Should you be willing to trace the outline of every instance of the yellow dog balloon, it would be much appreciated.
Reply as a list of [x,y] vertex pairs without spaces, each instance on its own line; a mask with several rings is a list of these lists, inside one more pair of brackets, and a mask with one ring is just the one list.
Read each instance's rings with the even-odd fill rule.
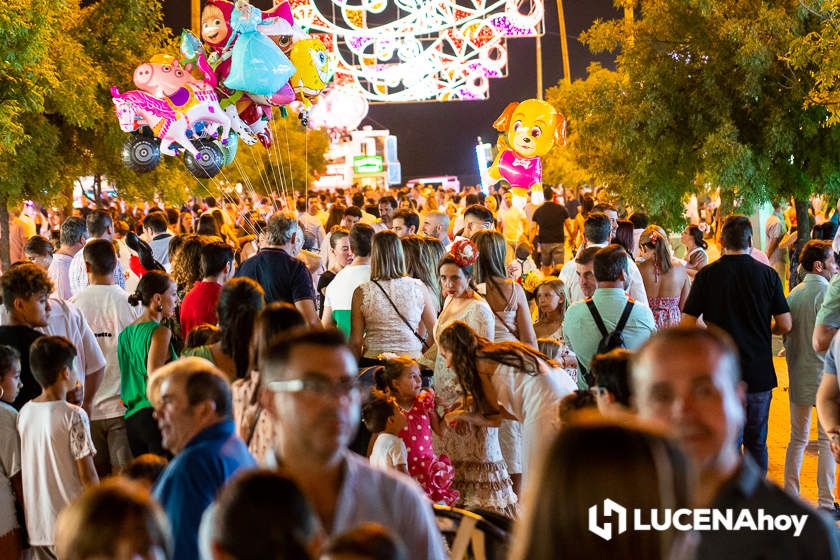
[[555,143],[565,142],[565,119],[547,102],[536,99],[529,99],[520,103],[516,102],[510,103],[492,125],[497,130],[504,133],[498,144],[498,153],[487,173],[496,180],[506,179],[513,189],[540,189],[542,181],[542,170],[541,157],[549,152]]

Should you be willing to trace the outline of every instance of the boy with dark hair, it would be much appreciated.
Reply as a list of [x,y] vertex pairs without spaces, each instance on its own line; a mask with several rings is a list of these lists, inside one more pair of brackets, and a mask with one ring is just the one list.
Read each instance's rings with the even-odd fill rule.
[[48,299],[54,285],[45,272],[40,266],[30,263],[20,263],[10,268],[0,279],[3,301],[8,318],[8,324],[0,327],[0,341],[16,349],[21,355],[21,379],[23,387],[12,405],[19,410],[27,402],[40,393],[40,388],[31,373],[29,361],[29,348],[43,334],[34,329],[47,326],[50,305]]
[[84,488],[99,483],[92,458],[96,451],[92,442],[87,415],[82,408],[65,401],[68,393],[81,383],[72,367],[77,352],[68,338],[44,336],[36,341],[28,353],[33,375],[42,388],[42,393],[21,409],[18,420],[18,430],[21,440],[21,470],[26,522],[33,559],[55,559],[54,542],[55,525],[58,512],[83,492]]
[[72,298],[71,302],[80,312],[92,331],[97,345],[105,359],[105,366],[100,384],[86,400],[91,422],[91,431],[94,444],[99,451],[95,461],[97,472],[102,476],[118,472],[132,460],[125,424],[125,408],[120,399],[120,371],[117,356],[117,343],[119,335],[124,328],[136,320],[141,309],[130,306],[126,292],[114,284],[113,273],[118,259],[112,242],[100,238],[87,243],[83,251],[88,273],[88,285]]
[[174,237],[168,230],[169,223],[165,212],[152,212],[143,221],[143,232],[145,239],[151,247],[154,259],[169,270],[169,245]]
[[216,308],[221,292],[222,287],[226,281],[233,277],[234,271],[233,252],[230,246],[225,243],[218,241],[206,244],[200,249],[200,264],[202,280],[194,284],[192,289],[186,294],[181,304],[180,312],[181,334],[185,338],[193,328],[202,324],[218,325]]

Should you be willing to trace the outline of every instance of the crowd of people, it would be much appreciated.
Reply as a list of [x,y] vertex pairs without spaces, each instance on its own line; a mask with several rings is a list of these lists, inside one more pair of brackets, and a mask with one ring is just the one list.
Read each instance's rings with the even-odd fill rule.
[[[766,225],[767,253],[760,253],[749,217],[731,214],[713,227],[690,223],[676,240],[641,212],[629,213],[606,201],[546,187],[538,204],[499,186],[492,193],[397,189],[380,192],[355,188],[305,196],[192,200],[178,209],[105,200],[56,221],[54,212],[12,213],[12,265],[0,275],[0,559],[427,559],[460,558],[470,538],[447,539],[435,516],[467,510],[501,528],[498,557],[517,559],[582,558],[618,552],[629,558],[840,558],[834,465],[840,457],[840,284],[832,223],[817,224],[802,247],[792,240],[790,218],[778,204]],[[623,530],[608,541],[592,531],[592,508],[607,501],[641,509],[709,508],[806,516],[796,535],[791,531]],[[771,399],[776,380],[772,335],[783,335],[790,380],[791,437],[785,461],[784,490],[766,479]],[[815,405],[819,416],[818,509],[798,498],[800,472]]]

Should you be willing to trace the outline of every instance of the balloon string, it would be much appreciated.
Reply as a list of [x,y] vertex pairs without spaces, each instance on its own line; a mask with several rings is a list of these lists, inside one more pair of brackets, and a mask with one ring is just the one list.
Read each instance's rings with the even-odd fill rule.
[[284,199],[287,197],[287,190],[288,180],[286,176],[285,166],[283,162],[278,140],[279,140],[275,124],[276,121],[272,120],[270,123],[272,135],[275,141],[271,144],[280,166],[280,173],[282,180],[282,195]]

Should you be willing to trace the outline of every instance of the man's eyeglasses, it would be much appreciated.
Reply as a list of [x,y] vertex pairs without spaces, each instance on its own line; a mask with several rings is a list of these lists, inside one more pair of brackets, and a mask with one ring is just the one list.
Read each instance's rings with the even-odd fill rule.
[[357,394],[360,389],[358,382],[355,378],[345,378],[337,382],[332,382],[323,378],[306,378],[281,381],[272,381],[267,384],[267,388],[274,392],[285,392],[289,393],[308,392],[314,393],[323,396],[333,396],[338,397]]

